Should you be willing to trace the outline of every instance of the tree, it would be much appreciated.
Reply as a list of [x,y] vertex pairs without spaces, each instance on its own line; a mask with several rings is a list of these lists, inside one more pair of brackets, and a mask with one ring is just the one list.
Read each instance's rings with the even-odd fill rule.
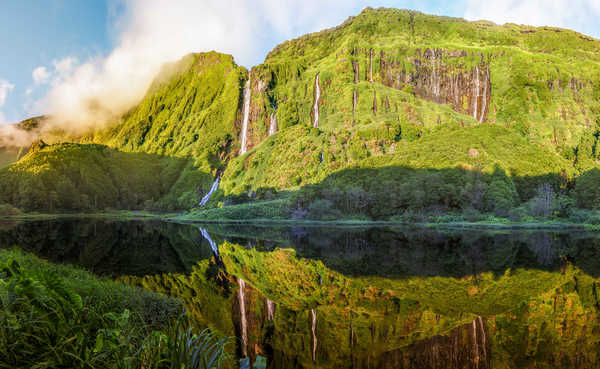
[[598,185],[600,182],[600,169],[594,168],[584,173],[577,179],[575,189],[576,198],[578,206],[582,208],[600,209],[600,186]]

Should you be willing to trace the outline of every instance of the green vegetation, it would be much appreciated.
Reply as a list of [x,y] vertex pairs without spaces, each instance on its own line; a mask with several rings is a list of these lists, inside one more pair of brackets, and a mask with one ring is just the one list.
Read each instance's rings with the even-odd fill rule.
[[86,211],[102,209],[170,209],[189,206],[195,202],[196,196],[193,191],[204,174],[193,169],[193,163],[189,160],[142,153],[128,153],[111,149],[102,145],[56,144],[38,148],[31,151],[18,163],[0,170],[0,202],[10,203],[26,211],[45,210],[51,212],[61,210],[74,211]]
[[[237,126],[239,100],[241,99],[241,86],[246,76],[245,68],[235,65],[232,56],[211,52],[210,53],[190,54],[175,63],[165,65],[153,82],[144,99],[123,117],[116,125],[83,138],[83,142],[91,141],[103,144],[128,152],[141,152],[176,158],[192,159],[194,166],[187,171],[200,171],[203,175],[195,174],[196,183],[179,186],[179,195],[192,190],[188,195],[199,201],[202,196],[194,190],[199,187],[208,192],[215,173],[225,165],[237,145],[239,128]],[[191,204],[187,203],[179,206],[189,208]],[[179,175],[175,169],[172,175]]]
[[[513,221],[595,221],[600,195],[593,185],[600,155],[600,88],[600,45],[589,37],[564,29],[495,24],[434,16],[406,10],[368,8],[337,27],[284,42],[269,53],[264,62],[248,71],[236,65],[232,57],[214,52],[188,55],[179,61],[164,66],[142,100],[115,123],[78,139],[81,144],[37,145],[17,163],[0,170],[0,201],[29,212],[98,211],[117,209],[158,211],[191,210],[207,192],[217,175],[222,181],[208,206],[183,216],[187,219],[294,219],[327,221],[345,219],[381,221],[453,217],[454,221],[478,221],[495,217]],[[239,155],[244,86],[248,79],[251,93],[247,153]],[[318,127],[313,127],[316,75],[321,89]],[[36,118],[19,126],[34,132],[44,120]],[[272,118],[277,124],[277,133],[270,132]]]
[[180,302],[157,294],[130,287],[117,282],[101,281],[81,270],[67,266],[54,266],[17,251],[0,251],[0,368],[29,368],[33,367],[68,368],[220,368],[226,358],[224,349],[227,340],[218,338],[208,330],[196,334],[181,323],[169,322],[184,311]]
[[[308,368],[350,367],[350,361],[357,365],[376,364],[380,367],[393,367],[389,354],[402,355],[418,354],[434,360],[437,351],[445,349],[444,337],[451,337],[458,328],[459,336],[472,334],[471,328],[475,323],[485,325],[485,342],[494,367],[570,367],[571,360],[578,358],[594,366],[597,361],[596,319],[598,298],[595,293],[597,280],[571,264],[554,271],[539,267],[535,260],[545,254],[540,242],[532,244],[537,250],[524,246],[521,240],[500,235],[497,240],[484,238],[477,244],[477,235],[464,235],[467,244],[456,243],[452,236],[437,239],[439,244],[453,244],[451,248],[426,245],[426,235],[414,233],[412,242],[403,243],[397,239],[402,233],[389,235],[383,229],[381,237],[374,233],[376,248],[363,254],[359,251],[362,240],[352,243],[354,233],[339,233],[340,242],[334,243],[313,239],[314,244],[288,249],[272,248],[272,242],[258,243],[254,249],[225,241],[219,244],[222,268],[214,260],[204,260],[197,265],[191,275],[173,274],[123,278],[126,282],[181,298],[196,319],[204,321],[224,332],[238,332],[241,317],[238,309],[240,289],[238,277],[245,281],[244,293],[249,345],[259,352],[273,350],[275,362],[296,362]],[[316,360],[311,358],[311,310],[317,319],[316,330],[318,339]],[[448,344],[462,354],[473,351],[473,343],[451,340]],[[560,247],[556,252],[578,255],[575,246],[569,243],[566,249]],[[267,301],[276,302],[275,314],[269,319]],[[333,237],[331,232],[315,230],[316,236]],[[386,235],[392,236],[393,248],[383,242]],[[477,248],[473,256],[465,249]],[[322,242],[335,248],[321,247]],[[348,340],[349,335],[357,340]]]

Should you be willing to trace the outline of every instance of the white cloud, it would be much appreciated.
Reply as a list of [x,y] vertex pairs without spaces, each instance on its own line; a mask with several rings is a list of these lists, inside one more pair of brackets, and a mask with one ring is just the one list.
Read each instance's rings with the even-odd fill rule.
[[584,32],[591,32],[598,28],[594,27],[600,14],[600,1],[596,0],[490,0],[483,1],[478,0],[466,0],[465,18],[472,20],[478,20],[482,19],[489,20],[499,24],[510,23],[524,24],[538,26],[551,26],[574,29]]
[[77,59],[72,57],[67,57],[62,59],[57,61],[57,60],[53,61],[53,65],[55,70],[55,73],[59,78],[62,77],[68,76],[73,70],[77,63]]
[[40,66],[36,68],[35,68],[32,73],[32,77],[35,84],[39,85],[48,82],[49,78],[50,78],[51,74],[44,66]]
[[9,82],[5,80],[0,79],[0,107],[3,107],[6,101],[6,99],[10,91],[13,90],[15,86]]
[[25,95],[28,96],[32,94],[33,93],[33,89],[31,88],[27,88],[25,92]]

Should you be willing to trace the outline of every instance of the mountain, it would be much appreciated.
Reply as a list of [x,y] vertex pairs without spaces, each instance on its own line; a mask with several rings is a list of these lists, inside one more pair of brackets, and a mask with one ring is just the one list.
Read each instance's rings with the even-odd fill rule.
[[[580,198],[576,178],[594,169],[600,156],[598,142],[600,119],[600,41],[569,30],[508,24],[502,26],[484,21],[474,22],[405,10],[368,8],[337,27],[287,41],[270,52],[263,63],[248,70],[236,65],[232,57],[214,52],[188,55],[178,62],[166,65],[155,79],[143,100],[108,128],[89,133],[68,148],[85,152],[88,144],[103,145],[122,156],[144,153],[179,163],[171,182],[180,184],[172,189],[154,187],[154,195],[128,204],[131,208],[190,209],[208,192],[216,176],[222,180],[208,207],[274,199],[288,201],[279,216],[329,214],[333,218],[354,213],[381,220],[410,211],[460,211],[493,212],[506,216],[517,207],[521,216],[546,188],[553,200],[552,213],[562,213]],[[28,209],[14,195],[22,185],[13,173],[43,162],[45,171],[54,172],[60,169],[37,157],[51,147],[27,155],[19,164],[0,170],[0,182],[12,182],[0,200]],[[74,166],[78,165],[77,155],[71,155]],[[589,201],[580,201],[580,206],[589,206]],[[118,201],[110,207],[123,207]]]

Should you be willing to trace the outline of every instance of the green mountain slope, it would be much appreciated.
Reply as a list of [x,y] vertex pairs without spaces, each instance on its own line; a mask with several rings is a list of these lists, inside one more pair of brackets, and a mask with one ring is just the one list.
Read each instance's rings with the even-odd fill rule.
[[[214,52],[189,55],[164,67],[141,102],[110,127],[85,135],[79,142],[101,144],[126,153],[145,153],[187,162],[184,172],[169,180],[184,183],[162,200],[153,195],[152,208],[191,208],[208,192],[216,175],[221,175],[221,188],[210,204],[243,202],[284,191],[283,198],[293,191],[297,207],[309,206],[316,200],[338,203],[339,191],[360,190],[378,198],[383,191],[400,198],[400,192],[421,196],[407,187],[430,181],[432,173],[452,192],[419,203],[434,207],[462,209],[473,206],[479,211],[492,211],[492,207],[464,200],[475,176],[483,198],[510,197],[504,209],[530,201],[545,182],[552,186],[553,195],[569,194],[578,176],[597,166],[600,155],[600,42],[576,32],[557,28],[504,25],[435,16],[405,10],[368,8],[337,27],[288,41],[272,50],[263,63],[248,71],[236,65],[232,57]],[[413,206],[410,201],[395,210],[378,216],[390,216]],[[377,207],[377,200],[367,207]]]
[[34,146],[30,152],[17,163],[0,170],[0,202],[15,204],[28,211],[42,210],[51,211],[64,210],[123,209],[131,209],[150,208],[161,204],[167,208],[178,202],[186,203],[191,195],[187,190],[199,180],[200,172],[188,170],[193,164],[188,160],[141,153],[128,153],[115,150],[102,145],[67,144],[45,145]]
[[178,62],[166,65],[155,79],[144,99],[123,117],[119,123],[105,130],[97,132],[83,140],[103,144],[129,152],[143,152],[167,156],[193,158],[197,167],[206,172],[211,172],[223,165],[238,137],[236,127],[242,80],[245,76],[245,69],[237,66],[231,56],[214,52],[197,54],[189,54]]

